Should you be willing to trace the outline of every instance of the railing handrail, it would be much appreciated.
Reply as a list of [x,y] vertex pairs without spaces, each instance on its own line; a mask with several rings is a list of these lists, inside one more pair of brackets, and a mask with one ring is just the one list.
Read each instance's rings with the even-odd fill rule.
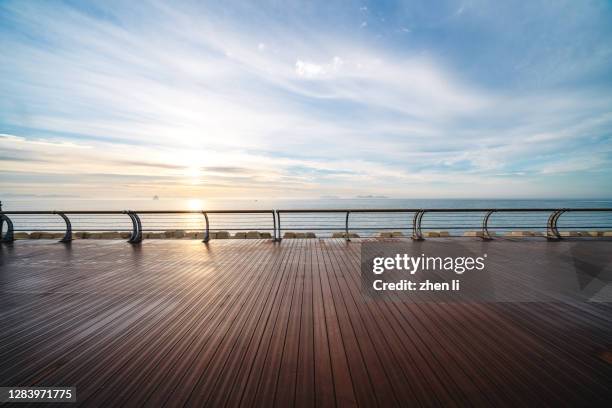
[[62,213],[65,214],[89,214],[93,215],[98,214],[104,215],[113,214],[126,214],[129,212],[135,212],[139,214],[200,214],[203,212],[210,214],[219,213],[238,214],[242,213],[249,214],[257,213],[266,214],[274,213],[274,210],[61,210],[35,210],[33,211],[0,211],[0,214],[11,214],[16,215],[21,214],[25,215],[29,214],[50,215]]
[[493,210],[497,212],[549,212],[558,210],[571,211],[612,211],[612,208],[389,208],[391,209],[377,208],[370,209],[364,208],[344,208],[342,209],[283,209],[277,210],[277,212],[288,213],[312,213],[319,212],[340,213],[344,213],[348,211],[353,212],[410,212],[422,211],[431,212],[484,212]]
[[581,208],[576,208],[391,208],[387,209],[383,208],[374,208],[370,209],[366,208],[316,209],[275,209],[217,210],[105,210],[54,210],[0,211],[0,214],[26,215],[29,214],[49,215],[56,214],[89,214],[93,215],[98,214],[102,215],[111,214],[127,214],[128,212],[135,212],[139,214],[200,214],[205,211],[208,214],[268,214],[276,212],[279,213],[345,213],[348,211],[352,213],[374,213],[397,212],[409,212],[426,211],[427,213],[436,212],[486,212],[490,211],[501,212],[549,212],[561,210],[568,212],[599,212],[612,211],[612,208]]

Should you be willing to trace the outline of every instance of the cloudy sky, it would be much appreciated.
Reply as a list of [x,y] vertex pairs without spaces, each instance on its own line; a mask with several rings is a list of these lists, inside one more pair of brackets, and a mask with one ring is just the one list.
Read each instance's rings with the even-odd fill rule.
[[151,197],[303,197],[377,195],[402,198],[472,197],[485,198],[590,197],[612,197],[612,3],[605,1],[543,1],[513,2],[453,1],[359,2],[343,1],[131,2],[33,1],[0,1],[0,194],[7,196]]

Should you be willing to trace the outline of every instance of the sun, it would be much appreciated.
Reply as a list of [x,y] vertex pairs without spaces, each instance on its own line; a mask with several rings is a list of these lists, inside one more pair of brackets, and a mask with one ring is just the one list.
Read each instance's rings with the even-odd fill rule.
[[187,202],[187,206],[189,210],[203,210],[204,206],[204,204],[203,200],[197,199],[189,199]]
[[187,176],[193,179],[198,179],[201,177],[202,173],[201,168],[200,166],[194,166],[187,167],[185,171],[186,176]]

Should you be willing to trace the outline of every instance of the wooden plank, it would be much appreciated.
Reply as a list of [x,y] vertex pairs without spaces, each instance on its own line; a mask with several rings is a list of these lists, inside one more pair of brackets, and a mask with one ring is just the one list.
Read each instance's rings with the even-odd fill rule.
[[[313,285],[314,280],[313,265],[313,250],[314,240],[306,240],[304,244],[303,265],[301,272],[304,282],[302,290],[302,299],[300,321],[300,329],[298,334],[299,342],[298,357],[296,373],[296,384],[295,397],[293,403],[296,407],[311,407],[315,406],[315,397],[316,393],[315,384],[315,372],[316,368],[314,354],[314,309],[313,300],[314,296]],[[327,371],[320,374],[331,374],[331,371]],[[329,398],[329,394],[325,397]]]
[[[288,274],[289,280],[279,304],[279,311],[277,317],[266,353],[266,359],[262,367],[260,372],[256,374],[259,378],[257,390],[252,400],[254,405],[262,406],[271,404],[275,398],[284,348],[287,336],[287,332],[293,299],[296,289],[297,273],[296,262],[297,250],[296,252],[297,241],[291,243],[292,250],[288,265],[284,272]],[[245,398],[242,403],[246,405],[250,405],[249,400]]]
[[339,321],[344,347],[346,351],[356,396],[359,405],[373,406],[384,402],[387,406],[398,404],[371,342],[360,322],[353,304],[344,297],[343,290],[343,284],[346,278],[342,276],[336,270],[332,251],[338,244],[343,245],[345,240],[331,240],[325,242],[324,258],[328,272],[330,286],[336,309],[338,313]]
[[[316,248],[317,266],[320,280],[320,284],[322,299],[322,307],[325,319],[322,323],[325,327],[325,331],[321,328],[318,333],[327,333],[327,347],[329,351],[330,362],[333,376],[334,394],[337,405],[346,406],[352,406],[357,405],[357,397],[352,378],[347,352],[343,342],[342,333],[340,326],[340,318],[335,303],[326,261],[325,251],[326,241],[320,241]],[[325,346],[320,343],[324,340],[319,340],[319,344],[321,352],[317,360],[325,359],[326,355],[324,354]],[[319,364],[324,367],[326,366],[326,361]],[[324,389],[326,387],[320,384],[318,388]],[[357,384],[365,388],[365,384]]]

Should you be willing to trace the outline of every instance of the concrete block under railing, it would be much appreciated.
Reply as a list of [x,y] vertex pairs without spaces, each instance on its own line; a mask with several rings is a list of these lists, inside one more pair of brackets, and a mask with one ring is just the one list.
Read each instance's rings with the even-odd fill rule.
[[[482,238],[486,235],[480,230],[476,231],[467,231],[463,233],[463,236],[466,237],[477,237]],[[497,233],[494,231],[489,231],[488,233],[489,237],[493,237],[497,236]]]
[[378,235],[378,237],[383,238],[398,238],[405,237],[404,233],[400,231],[394,231],[392,232],[386,231],[384,232],[380,232]]
[[267,232],[251,231],[247,231],[249,232],[237,232],[230,238],[237,239],[271,239],[272,237],[271,233]]
[[283,239],[307,239],[316,238],[316,234],[313,232],[285,232],[283,236]]
[[545,236],[545,232],[535,231],[512,231],[505,234],[505,235],[509,237],[541,237]]
[[144,240],[145,239],[164,239],[167,237],[166,236],[165,232],[143,232],[142,236]]
[[33,231],[35,232],[30,233],[28,237],[30,239],[59,239],[63,237],[64,233],[43,232],[37,231]]
[[215,239],[228,239],[232,237],[228,231],[217,231],[215,234]]
[[612,237],[612,231],[560,231],[560,235],[563,237]]
[[184,238],[185,236],[185,231],[183,230],[168,230],[164,232],[165,238]]
[[[344,232],[336,232],[332,234],[332,238],[347,238],[347,234]],[[360,236],[356,233],[349,233],[348,236],[348,238],[360,238]]]
[[426,231],[428,232],[424,232],[423,235],[426,238],[433,238],[446,237],[450,237],[450,235],[448,231]]
[[185,232],[185,238],[190,239],[203,239],[204,237],[204,233],[196,231],[189,231]]

